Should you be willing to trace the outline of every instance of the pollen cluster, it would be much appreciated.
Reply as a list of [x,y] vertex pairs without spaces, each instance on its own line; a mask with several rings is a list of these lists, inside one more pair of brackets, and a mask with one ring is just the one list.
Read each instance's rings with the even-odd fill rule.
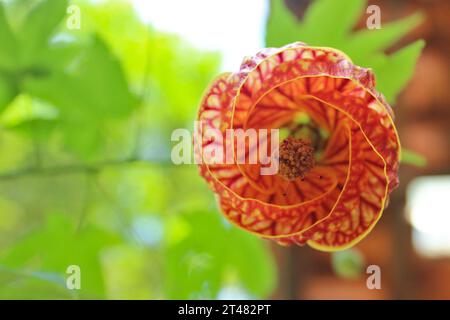
[[290,136],[285,139],[280,146],[279,155],[279,174],[287,180],[292,181],[300,177],[302,180],[308,172],[314,167],[314,149],[312,146],[310,141],[296,138]]

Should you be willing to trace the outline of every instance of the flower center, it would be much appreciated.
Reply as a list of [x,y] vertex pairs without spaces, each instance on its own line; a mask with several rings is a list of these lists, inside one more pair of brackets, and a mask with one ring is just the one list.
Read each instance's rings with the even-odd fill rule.
[[290,136],[284,139],[280,147],[279,158],[279,174],[287,180],[292,181],[299,177],[303,179],[308,172],[313,168],[315,163],[314,158],[314,148],[309,140],[300,139]]

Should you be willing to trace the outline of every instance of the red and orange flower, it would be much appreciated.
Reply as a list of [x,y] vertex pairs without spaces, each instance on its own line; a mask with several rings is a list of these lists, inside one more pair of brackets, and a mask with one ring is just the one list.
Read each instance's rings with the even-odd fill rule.
[[[388,195],[398,184],[398,168],[400,147],[398,137],[393,121],[393,113],[383,96],[375,90],[374,76],[370,70],[355,66],[345,54],[335,49],[307,46],[302,43],[294,43],[280,49],[270,48],[244,60],[238,72],[220,75],[210,86],[204,96],[197,118],[208,127],[220,130],[242,128],[268,129],[279,128],[290,135],[282,144],[292,161],[294,154],[290,150],[305,150],[313,155],[315,160],[307,163],[305,168],[296,168],[296,163],[287,162],[287,166],[276,175],[260,175],[259,165],[227,164],[200,164],[200,172],[218,197],[221,209],[230,222],[250,232],[283,244],[307,244],[319,250],[332,251],[351,247],[367,235],[379,219],[388,200]],[[298,122],[299,115],[307,116],[310,122]],[[207,146],[212,141],[204,138],[202,146]]]

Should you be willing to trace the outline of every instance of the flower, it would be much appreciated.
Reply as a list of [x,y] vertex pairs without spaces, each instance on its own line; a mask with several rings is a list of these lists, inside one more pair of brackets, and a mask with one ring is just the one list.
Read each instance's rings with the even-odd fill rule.
[[[228,220],[237,226],[266,239],[274,240],[283,245],[306,243],[317,250],[332,251],[345,249],[354,245],[368,234],[378,221],[388,201],[389,194],[398,184],[398,170],[400,147],[398,136],[393,121],[393,113],[383,96],[376,91],[373,73],[368,69],[355,66],[345,54],[335,49],[309,46],[302,43],[294,43],[278,49],[274,48],[264,49],[253,57],[245,58],[238,72],[224,74],[215,79],[205,93],[199,111],[198,118],[206,127],[224,131],[225,129],[276,128],[288,133],[279,150],[280,169],[277,175],[263,175],[259,173],[260,164],[247,165],[235,162],[226,164],[199,163],[200,172],[217,196],[221,210]],[[203,138],[202,147],[215,142],[210,139]]]

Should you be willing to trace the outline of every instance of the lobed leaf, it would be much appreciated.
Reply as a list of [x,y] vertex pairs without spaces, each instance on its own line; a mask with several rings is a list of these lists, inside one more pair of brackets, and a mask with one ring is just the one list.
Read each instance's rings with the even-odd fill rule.
[[424,40],[419,40],[409,45],[386,57],[382,63],[374,66],[374,69],[377,76],[377,89],[384,94],[386,98],[390,103],[395,104],[396,98],[400,92],[406,85],[413,75],[415,66],[418,58],[425,44]]
[[334,47],[343,51],[357,64],[363,67],[373,68],[377,79],[377,87],[386,97],[391,104],[395,103],[396,97],[413,74],[413,70],[424,42],[418,42],[410,45],[390,56],[385,56],[384,51],[396,43],[404,36],[423,21],[423,15],[418,12],[397,21],[383,24],[381,29],[370,30],[364,29],[352,32],[352,28],[358,20],[365,12],[364,8],[368,2],[364,0],[345,0],[341,1],[327,0],[317,0],[312,2],[304,16],[303,21],[297,22],[294,16],[286,7],[283,0],[272,0],[270,13],[266,29],[266,46],[281,46],[291,42],[299,41],[318,46]]

